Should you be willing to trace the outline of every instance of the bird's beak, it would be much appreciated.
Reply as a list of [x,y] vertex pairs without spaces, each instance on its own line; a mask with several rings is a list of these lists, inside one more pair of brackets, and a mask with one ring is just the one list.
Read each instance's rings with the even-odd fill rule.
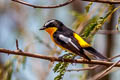
[[43,27],[38,30],[45,30],[47,28]]

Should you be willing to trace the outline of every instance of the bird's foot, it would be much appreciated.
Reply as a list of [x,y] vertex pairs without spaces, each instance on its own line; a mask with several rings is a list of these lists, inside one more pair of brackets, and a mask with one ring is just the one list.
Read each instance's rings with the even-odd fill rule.
[[75,61],[76,63],[76,58],[75,60],[76,56],[73,56],[71,59],[74,61],[70,63],[73,65],[75,64],[76,65]]
[[64,61],[64,55],[59,57],[58,58],[62,60],[63,63]]
[[90,60],[83,58],[82,58],[84,62],[89,62]]
[[65,54],[61,56],[58,58],[62,60],[62,62],[64,62],[64,59],[67,59],[65,58],[71,54]]

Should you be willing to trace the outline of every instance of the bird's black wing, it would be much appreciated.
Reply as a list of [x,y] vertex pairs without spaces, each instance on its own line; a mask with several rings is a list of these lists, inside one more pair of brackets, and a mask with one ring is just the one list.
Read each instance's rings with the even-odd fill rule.
[[82,48],[81,46],[80,48],[80,46],[76,39],[75,40],[73,36],[73,38],[65,36],[66,35],[60,34],[55,34],[54,37],[55,44],[56,42],[59,46],[60,45],[67,50],[68,50],[78,55],[83,57],[88,60],[90,60],[90,58],[84,54],[84,52]]
[[93,48],[91,47],[85,47],[84,49],[86,50],[92,54],[93,54],[102,59],[108,60],[108,58],[104,56]]

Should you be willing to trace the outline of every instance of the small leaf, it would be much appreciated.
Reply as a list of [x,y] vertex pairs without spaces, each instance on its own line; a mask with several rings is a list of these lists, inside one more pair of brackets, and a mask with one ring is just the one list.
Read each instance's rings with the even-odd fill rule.
[[12,76],[13,70],[11,67],[8,72],[7,80],[12,80]]
[[118,19],[118,24],[120,24],[120,15]]
[[24,70],[25,68],[26,65],[25,65],[27,61],[27,57],[25,56],[24,55],[22,63],[23,67]]
[[[56,80],[62,80],[67,68],[69,65],[69,63],[65,62],[60,62],[57,64],[56,65],[53,70],[55,72],[60,73],[53,79]],[[69,59],[73,57],[74,55],[73,56],[70,52],[69,54],[65,55],[67,54],[63,55],[64,60],[65,59],[68,59],[69,57]]]
[[92,6],[93,2],[88,2],[90,3],[86,6],[85,7],[86,12],[88,13],[91,6]]
[[62,63],[63,62],[59,62],[58,65],[57,63],[53,70],[55,72],[57,72]]

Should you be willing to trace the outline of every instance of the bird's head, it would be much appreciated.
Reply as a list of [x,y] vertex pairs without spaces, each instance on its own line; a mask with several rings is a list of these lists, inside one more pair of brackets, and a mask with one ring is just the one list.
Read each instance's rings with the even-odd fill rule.
[[47,21],[41,29],[40,27],[40,30],[44,30],[50,34],[54,33],[57,29],[60,29],[63,25],[63,23],[58,20],[53,19],[48,21]]

